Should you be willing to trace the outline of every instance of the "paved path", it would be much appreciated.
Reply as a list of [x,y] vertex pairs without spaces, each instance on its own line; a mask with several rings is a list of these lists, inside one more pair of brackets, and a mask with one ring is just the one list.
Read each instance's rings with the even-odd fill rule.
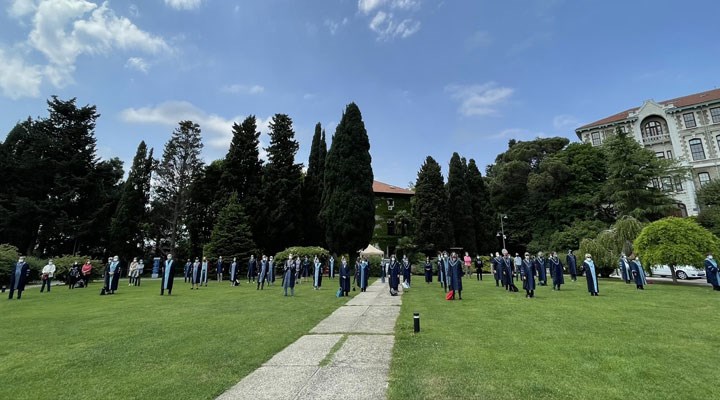
[[387,285],[378,280],[363,293],[359,293],[312,329],[309,333],[287,347],[218,398],[219,400],[240,399],[334,399],[385,399],[392,351],[394,343],[394,326],[400,311],[401,296],[389,296]]

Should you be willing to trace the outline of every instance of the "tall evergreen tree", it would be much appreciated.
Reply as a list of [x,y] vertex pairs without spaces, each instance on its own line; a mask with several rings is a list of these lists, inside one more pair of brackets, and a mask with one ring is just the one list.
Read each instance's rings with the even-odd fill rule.
[[165,233],[168,237],[161,237],[158,244],[161,252],[171,252],[175,251],[178,240],[184,233],[187,213],[187,203],[190,196],[190,188],[195,178],[201,170],[203,163],[200,157],[200,152],[203,146],[201,139],[201,130],[198,124],[188,120],[180,122],[165,146],[162,159],[157,170],[154,188],[156,199],[154,207],[159,214],[159,219],[164,227],[161,232]]
[[455,245],[461,247],[466,251],[472,254],[477,253],[475,233],[475,223],[473,217],[473,212],[471,204],[469,200],[466,178],[467,165],[464,158],[461,158],[457,152],[454,152],[450,160],[447,188],[448,192],[448,207],[450,211],[450,219],[452,223],[454,233]]
[[322,202],[321,218],[326,229],[326,240],[330,250],[334,253],[348,253],[352,261],[357,257],[357,251],[366,247],[371,240],[375,223],[375,214],[374,193],[372,187],[374,178],[372,169],[369,140],[360,110],[355,103],[351,103],[347,107],[333,137],[331,146],[326,159],[323,197]]
[[476,239],[476,249],[478,253],[485,254],[496,249],[495,241],[494,218],[484,180],[478,168],[474,159],[470,159],[468,163],[466,180],[470,205],[472,210],[472,214]]
[[323,182],[325,165],[324,166],[325,156],[327,151],[324,141],[324,132],[319,122],[316,125],[309,156],[308,168],[303,183],[303,228],[305,245],[319,246],[324,247],[325,237],[323,226],[319,218],[319,214],[322,203]]
[[427,254],[432,254],[449,248],[453,242],[453,232],[448,215],[448,202],[444,179],[441,172],[441,166],[429,155],[419,170],[415,186],[415,194],[412,200],[413,204],[412,209],[416,221],[415,238],[415,243],[419,249]]
[[202,168],[193,181],[190,190],[190,195],[187,206],[187,221],[186,225],[188,233],[187,251],[189,257],[196,257],[202,254],[203,246],[210,241],[213,227],[220,212],[234,192],[228,192],[225,186],[220,184],[224,171],[224,160],[217,160]]
[[245,260],[256,251],[256,247],[252,237],[251,231],[247,217],[235,193],[233,193],[229,198],[226,204],[220,212],[213,228],[210,240],[205,246],[203,254],[206,256],[215,258],[221,256],[231,259],[236,256],[239,260]]
[[110,229],[110,240],[112,251],[128,256],[135,255],[142,255],[144,247],[148,221],[147,216],[147,210],[150,194],[151,177],[154,166],[153,149],[148,150],[147,146],[143,140],[138,147],[127,179],[124,183],[118,205],[115,211]]
[[298,243],[301,227],[302,215],[300,211],[301,203],[302,164],[295,164],[295,156],[299,147],[298,142],[293,138],[295,134],[292,125],[292,119],[286,114],[275,114],[270,124],[270,146],[266,148],[268,160],[263,173],[263,191],[264,205],[267,213],[264,219],[265,226],[265,233],[262,245],[266,253],[273,254],[294,244]]

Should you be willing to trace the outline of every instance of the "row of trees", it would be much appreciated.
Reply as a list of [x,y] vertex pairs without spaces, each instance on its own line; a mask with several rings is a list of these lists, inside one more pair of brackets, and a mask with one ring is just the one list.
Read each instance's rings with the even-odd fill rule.
[[0,243],[9,243],[29,255],[85,254],[104,257],[110,254],[120,254],[124,257],[158,255],[175,252],[180,258],[203,255],[245,257],[258,250],[271,254],[296,244],[328,247],[335,253],[352,253],[370,243],[374,221],[373,176],[369,151],[370,145],[359,108],[353,103],[348,105],[327,149],[325,133],[320,124],[316,125],[307,171],[295,159],[299,144],[296,140],[292,119],[286,114],[275,114],[270,123],[267,163],[261,159],[256,118],[252,115],[232,126],[232,142],[225,157],[205,165],[200,157],[203,146],[200,126],[192,121],[180,121],[158,161],[144,142],[140,143],[125,182],[122,163],[117,157],[103,162],[96,155],[95,122],[100,117],[95,106],[77,107],[75,99],[64,101],[54,97],[48,101],[49,117],[26,120],[17,124],[0,145],[0,184],[4,189],[0,196]]

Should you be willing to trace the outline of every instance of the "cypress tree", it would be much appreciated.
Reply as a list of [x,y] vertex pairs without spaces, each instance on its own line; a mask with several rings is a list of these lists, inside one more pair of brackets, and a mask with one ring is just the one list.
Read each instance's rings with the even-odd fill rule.
[[476,253],[475,223],[473,219],[472,208],[469,200],[466,179],[467,163],[463,160],[456,151],[452,156],[450,161],[447,186],[448,190],[448,208],[450,211],[450,219],[452,223],[454,234],[454,244],[461,247],[466,251],[472,254]]
[[448,215],[448,202],[446,189],[440,166],[432,157],[428,156],[418,172],[415,188],[415,195],[412,200],[413,204],[412,211],[417,224],[415,231],[415,242],[419,249],[427,254],[432,254],[447,249],[453,242],[453,233]]
[[257,250],[253,239],[247,216],[235,193],[233,193],[229,198],[226,205],[222,209],[212,230],[210,241],[205,245],[203,255],[213,258],[220,256],[230,259],[235,256],[240,260],[245,260]]
[[325,235],[319,216],[322,203],[323,184],[325,164],[324,163],[327,150],[325,147],[324,134],[320,123],[317,122],[309,156],[308,167],[303,183],[303,228],[305,245],[324,247]]
[[493,235],[494,221],[488,193],[485,184],[484,180],[478,168],[474,159],[470,159],[468,163],[466,180],[468,192],[472,213],[476,238],[476,249],[478,253],[486,254],[495,248],[494,243],[495,236]]
[[326,241],[331,251],[337,254],[348,253],[352,266],[358,251],[367,247],[372,237],[375,222],[375,212],[374,195],[372,187],[374,177],[371,164],[370,145],[360,110],[355,103],[351,103],[347,107],[333,137],[332,143],[325,162],[325,173],[321,215],[326,231]]
[[154,166],[153,149],[148,150],[145,142],[141,141],[139,145],[126,181],[123,185],[120,199],[112,220],[110,231],[110,240],[112,251],[128,256],[135,255],[142,255],[145,241],[145,232],[147,220],[147,210],[150,194],[151,174]]
[[295,164],[295,156],[299,147],[298,142],[293,138],[295,134],[292,127],[292,119],[286,114],[275,114],[270,124],[270,145],[266,148],[268,160],[263,173],[263,195],[266,214],[264,218],[265,233],[264,242],[260,243],[267,253],[273,254],[290,246],[298,244],[302,218],[300,210],[301,202],[302,170],[302,164]]

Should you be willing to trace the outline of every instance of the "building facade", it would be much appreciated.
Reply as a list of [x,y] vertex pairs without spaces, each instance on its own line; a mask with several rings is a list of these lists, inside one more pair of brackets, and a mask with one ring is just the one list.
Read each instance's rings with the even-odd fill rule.
[[618,127],[624,132],[631,133],[638,142],[655,153],[658,158],[676,158],[683,166],[690,167],[692,174],[687,180],[674,180],[669,177],[662,177],[651,183],[657,187],[670,193],[677,203],[681,216],[697,215],[699,211],[696,199],[696,190],[714,179],[720,179],[720,89],[713,90],[659,102],[647,100],[640,107],[627,110],[576,129],[579,140],[599,147],[607,137],[612,136]]
[[409,217],[411,213],[411,200],[414,195],[413,191],[377,181],[373,181],[373,189],[375,196],[375,226],[372,241],[373,245],[379,249],[384,251],[386,255],[395,253],[399,240],[402,238],[410,235],[412,227],[409,223]]

